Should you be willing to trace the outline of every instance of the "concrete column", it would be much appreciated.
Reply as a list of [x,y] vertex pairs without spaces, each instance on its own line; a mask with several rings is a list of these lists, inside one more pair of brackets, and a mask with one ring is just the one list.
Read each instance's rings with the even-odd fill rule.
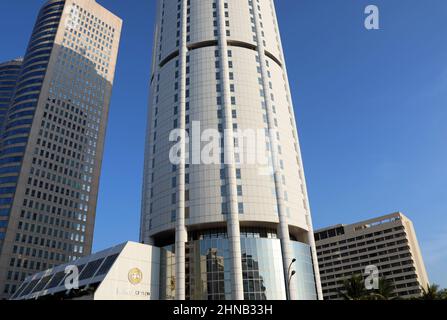
[[[318,300],[323,300],[323,294],[321,284],[319,267],[314,235],[313,226],[311,217],[310,213],[306,215],[306,220],[308,224],[309,228],[308,235],[308,242],[311,248],[311,251],[313,263],[313,269],[314,269],[316,285],[317,295]],[[306,200],[308,204],[308,209],[309,207],[309,202],[307,198],[307,190],[306,192]]]
[[[256,31],[257,39],[257,48],[260,61],[262,80],[262,84],[264,92],[267,114],[267,119],[269,131],[269,135],[271,146],[272,163],[274,172],[274,179],[278,205],[279,225],[279,236],[281,243],[283,262],[283,267],[285,279],[285,285],[286,291],[289,291],[289,300],[297,300],[297,289],[293,280],[289,285],[289,266],[294,258],[291,247],[286,208],[284,201],[284,190],[282,180],[282,172],[279,163],[277,138],[275,133],[274,118],[272,107],[272,102],[270,98],[270,90],[267,69],[265,51],[262,39],[262,29],[260,23],[258,6],[255,0],[253,2],[253,7]],[[300,275],[296,274],[295,277]]]
[[[308,235],[307,233],[308,242],[311,247],[312,257],[316,283],[317,296],[319,300],[323,300],[323,296],[320,277],[318,261],[314,237],[312,221],[310,211],[310,205],[307,192],[307,187],[305,181],[303,163],[301,153],[302,152],[298,151],[298,155],[303,176],[303,183],[305,190],[305,199],[307,206],[306,220],[308,225]],[[273,0],[270,0],[271,6],[273,10],[273,13],[276,30],[278,31],[278,38],[281,57],[280,56],[283,67],[283,70],[286,87],[289,98],[291,100],[291,92],[290,87],[283,49],[281,37],[279,31],[278,19],[277,18],[275,4]],[[300,145],[298,131],[295,125],[295,135],[297,139],[298,146]],[[291,116],[295,124],[296,123],[295,116],[292,112]],[[292,102],[290,100],[291,107],[293,108]]]
[[217,3],[219,36],[219,51],[221,71],[221,77],[223,97],[223,109],[225,136],[225,157],[229,199],[229,212],[227,216],[227,231],[230,244],[231,262],[232,298],[235,300],[243,300],[244,296],[241,255],[239,216],[238,204],[237,187],[236,172],[234,152],[234,140],[232,116],[232,110],[228,60],[228,52],[225,19],[225,13],[224,0],[218,0]]
[[185,223],[185,166],[186,160],[185,156],[186,152],[186,131],[186,71],[187,43],[187,0],[183,0],[181,7],[181,28],[180,37],[179,60],[179,125],[181,133],[181,145],[180,163],[178,166],[178,175],[177,179],[178,187],[178,205],[176,219],[176,228],[175,251],[176,267],[175,294],[176,300],[185,300],[186,296],[185,287],[185,259],[185,250],[187,239],[187,233]]

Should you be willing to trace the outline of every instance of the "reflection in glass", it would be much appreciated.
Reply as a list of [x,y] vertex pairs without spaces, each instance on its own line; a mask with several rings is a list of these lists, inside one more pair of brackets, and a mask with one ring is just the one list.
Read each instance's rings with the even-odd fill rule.
[[[200,237],[198,241],[190,239],[186,247],[186,300],[231,300],[231,281],[230,272],[231,264],[229,248],[229,241],[224,233],[215,232],[216,237]],[[275,237],[264,238],[248,237],[241,237],[242,270],[243,274],[244,300],[286,300],[286,293],[280,240]],[[294,255],[297,261],[294,265],[297,275],[292,279],[297,283],[298,296],[299,300],[316,300],[316,289],[310,247],[303,243],[292,241]],[[167,246],[162,251],[160,277],[161,282],[160,299],[175,299],[175,259],[174,246]]]
[[298,296],[297,294],[299,300],[317,300],[316,285],[312,260],[311,253],[311,249],[308,245],[298,242],[292,241],[294,256],[297,260],[293,266],[293,268],[296,272],[296,275],[291,279],[296,282],[296,287],[298,291]]
[[161,252],[160,267],[160,295],[161,299],[166,300],[175,300],[175,247],[176,246],[173,245],[162,248]]

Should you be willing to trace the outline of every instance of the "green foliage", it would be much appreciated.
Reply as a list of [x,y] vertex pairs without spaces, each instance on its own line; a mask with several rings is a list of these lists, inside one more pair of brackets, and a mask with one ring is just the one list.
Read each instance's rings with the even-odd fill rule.
[[447,289],[444,289],[440,291],[440,296],[442,300],[447,300]]
[[345,279],[343,285],[343,289],[339,291],[345,300],[393,300],[397,298],[392,284],[385,278],[379,278],[379,288],[376,290],[366,290],[364,280],[361,275],[353,275],[351,278]]
[[358,275],[353,275],[352,277],[344,280],[343,284],[343,288],[340,292],[340,293],[343,297],[346,300],[363,300],[363,298],[366,294],[366,290],[364,284],[364,282],[362,276]]
[[423,300],[439,300],[446,299],[446,291],[445,289],[441,291],[440,292],[439,285],[435,284],[432,284],[427,286],[427,288],[422,288],[422,294],[420,298],[418,299]]
[[[379,288],[376,290],[367,290],[365,287],[365,283],[362,275],[353,275],[352,277],[344,280],[343,287],[339,292],[345,300],[390,300],[403,299],[398,297],[394,291],[394,287],[392,283],[385,278],[379,278]],[[435,284],[427,285],[427,288],[422,288],[422,293],[420,297],[413,299],[416,300],[447,300],[447,289],[440,290],[439,285]]]

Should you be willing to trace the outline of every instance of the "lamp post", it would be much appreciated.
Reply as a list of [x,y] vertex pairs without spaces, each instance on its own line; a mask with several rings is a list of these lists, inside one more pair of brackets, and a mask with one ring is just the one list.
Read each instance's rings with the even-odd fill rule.
[[291,273],[291,269],[292,265],[297,261],[295,260],[297,259],[293,258],[288,268],[287,281],[287,300],[290,300],[290,283],[292,278],[296,273],[295,269],[294,271],[293,269]]

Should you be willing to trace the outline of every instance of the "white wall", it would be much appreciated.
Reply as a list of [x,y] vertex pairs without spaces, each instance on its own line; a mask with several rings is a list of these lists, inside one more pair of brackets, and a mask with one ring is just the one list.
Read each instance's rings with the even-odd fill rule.
[[[129,242],[125,247],[107,275],[96,291],[94,296],[94,300],[157,300],[159,297],[159,281],[160,259],[160,249],[147,245],[137,243]],[[142,273],[142,281],[137,284],[132,284],[129,280],[129,271],[137,267]]]

